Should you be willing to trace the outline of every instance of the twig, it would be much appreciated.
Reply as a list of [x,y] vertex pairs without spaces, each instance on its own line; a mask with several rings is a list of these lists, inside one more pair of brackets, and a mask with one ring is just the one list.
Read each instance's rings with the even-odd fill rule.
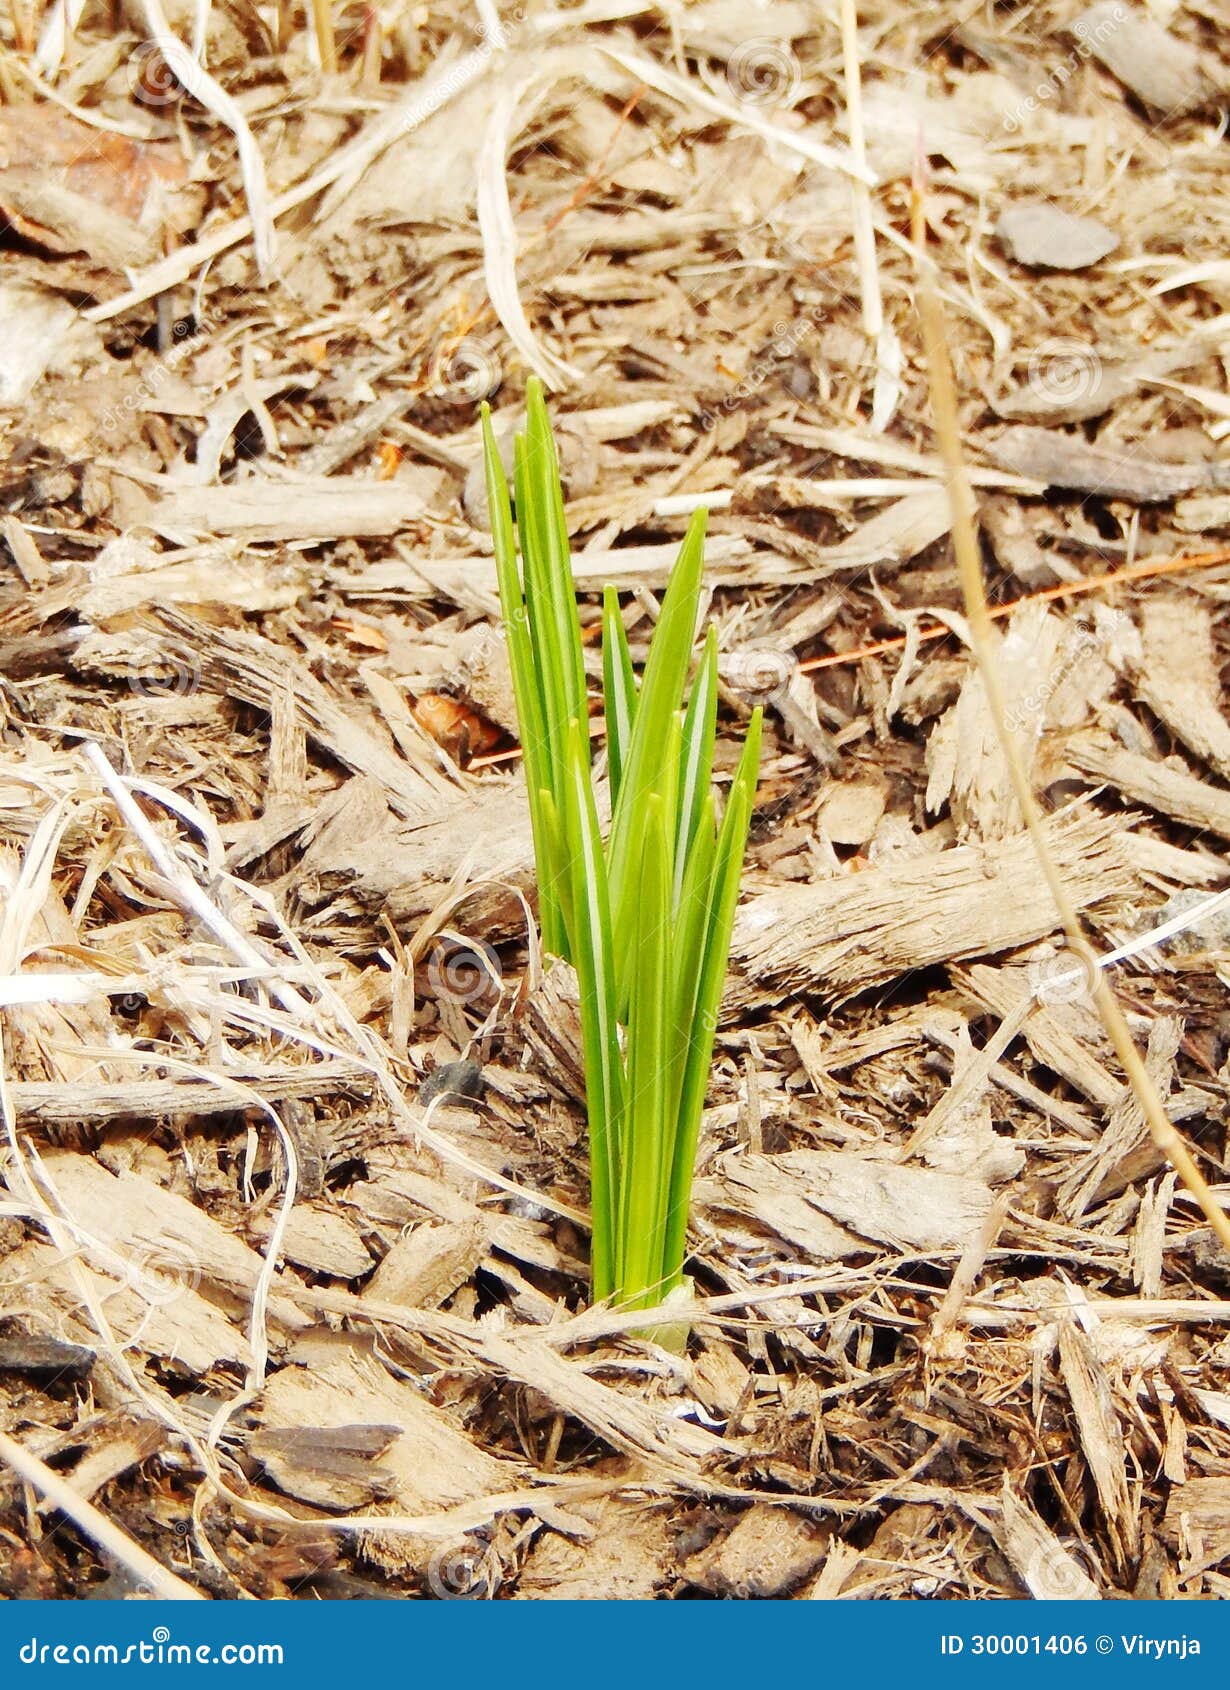
[[[864,332],[874,343],[883,329],[882,297],[877,263],[870,194],[865,180],[852,180],[853,233],[859,281]],[[840,0],[840,18],[843,52],[843,69],[851,155],[856,165],[866,169],[866,156],[855,0]]]
[[322,70],[326,74],[335,74],[338,66],[331,5],[330,0],[312,0],[312,19]]

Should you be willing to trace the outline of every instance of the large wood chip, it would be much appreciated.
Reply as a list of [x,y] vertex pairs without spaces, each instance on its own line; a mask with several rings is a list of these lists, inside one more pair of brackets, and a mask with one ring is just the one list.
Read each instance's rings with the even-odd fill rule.
[[[228,1293],[243,1305],[250,1300],[263,1260],[234,1233],[181,1196],[133,1173],[111,1174],[93,1158],[70,1151],[55,1151],[44,1156],[44,1164],[70,1222],[83,1230],[87,1258],[92,1252],[94,1239],[104,1248],[99,1262],[106,1270],[118,1261],[124,1267],[135,1291],[153,1306],[171,1309],[183,1294],[201,1289]],[[269,1308],[283,1320],[298,1327],[304,1318],[275,1294]]]
[[1009,428],[988,444],[987,451],[994,463],[1048,486],[1135,504],[1166,502],[1201,489],[1224,485],[1225,467],[1209,463],[1171,464],[1144,448],[1121,452],[1089,445],[1077,434],[1022,425]]
[[389,813],[377,782],[351,782],[346,797],[301,859],[295,890],[311,906],[343,895],[370,909],[384,909],[399,923],[423,918],[464,881],[473,885],[473,893],[454,921],[482,932],[524,930],[524,912],[516,892],[532,880],[533,846],[524,781],[516,778],[486,782],[480,791],[431,797],[410,820],[398,824]]
[[1025,266],[1061,270],[1079,270],[1093,266],[1119,246],[1119,237],[1096,220],[1070,213],[1048,200],[1013,205],[1001,214],[995,231],[999,240],[1013,260]]
[[[831,999],[841,998],[919,968],[1018,947],[1055,930],[1059,921],[1031,841],[1023,832],[985,847],[966,846],[840,876],[807,887],[785,886],[752,899],[736,922],[733,955],[743,975],[732,983],[731,1000],[742,1005],[798,988],[820,992]],[[1134,879],[1113,826],[1088,813],[1069,812],[1047,821],[1050,849],[1078,909],[1128,890]]]
[[1141,612],[1142,656],[1135,682],[1136,694],[1193,753],[1225,777],[1230,778],[1230,726],[1223,709],[1211,611],[1203,606],[1187,598],[1146,601]]
[[1067,760],[1080,771],[1110,785],[1132,802],[1144,804],[1182,824],[1230,840],[1230,793],[1210,785],[1168,759],[1164,762],[1084,736],[1071,742],[1066,749]]
[[1072,33],[1126,88],[1164,120],[1201,109],[1212,99],[1214,91],[1196,47],[1172,34],[1151,18],[1143,6],[1128,4],[1126,0],[1104,0],[1083,12],[1072,26]]
[[1199,1477],[1175,1486],[1171,1490],[1161,1529],[1162,1535],[1169,1541],[1180,1545],[1196,1564],[1203,1566],[1214,1565],[1230,1558],[1230,1477]]
[[418,1225],[398,1239],[375,1272],[363,1295],[370,1301],[413,1308],[435,1308],[470,1278],[487,1252],[495,1223],[476,1213],[472,1220]]
[[[249,541],[333,540],[345,537],[386,536],[401,532],[426,513],[423,472],[418,480],[381,482],[341,476],[284,480],[262,479],[211,487],[184,487],[151,502],[143,520],[162,536],[181,541],[187,536],[237,535]],[[437,476],[426,490],[432,493],[440,481]]]
[[390,1498],[396,1490],[393,1474],[378,1460],[402,1433],[399,1425],[359,1424],[354,1425],[267,1429],[251,1434],[247,1445],[274,1484],[288,1494],[331,1512],[350,1512]]
[[[1128,1088],[1110,1109],[1105,1131],[1095,1148],[1072,1165],[1059,1188],[1059,1209],[1068,1218],[1080,1217],[1094,1203],[1120,1192],[1128,1183],[1150,1172],[1165,1161],[1146,1128],[1140,1104],[1134,1091]],[[1184,1031],[1184,1020],[1177,1016],[1160,1016],[1150,1025],[1146,1065],[1163,1102],[1169,1095],[1175,1081],[1174,1063]]]
[[[282,1240],[282,1256],[312,1273],[347,1280],[365,1276],[372,1270],[373,1261],[357,1226],[337,1213],[319,1206],[299,1204],[291,1213]],[[272,1228],[261,1227],[261,1235],[267,1235]]]
[[832,1525],[814,1523],[784,1509],[758,1503],[740,1516],[731,1532],[688,1559],[682,1570],[688,1582],[720,1598],[767,1600],[789,1595],[823,1563],[832,1535]]
[[[327,1429],[346,1432],[343,1442],[352,1456],[356,1451],[356,1429],[363,1428],[377,1440],[380,1469],[379,1484],[389,1502],[408,1514],[428,1513],[505,1490],[518,1483],[523,1470],[516,1463],[500,1461],[479,1448],[414,1387],[390,1376],[378,1361],[350,1351],[327,1361],[315,1359],[311,1367],[286,1366],[269,1380],[260,1407],[262,1429],[295,1433],[312,1428],[308,1444],[321,1451]],[[301,1466],[295,1486],[310,1481]]]
[[869,1242],[894,1249],[924,1252],[962,1247],[983,1222],[993,1200],[991,1190],[981,1179],[911,1166],[879,1157],[864,1157],[847,1152],[798,1150],[779,1155],[730,1155],[721,1161],[718,1174],[697,1181],[696,1200],[706,1207],[745,1215],[795,1245],[813,1262],[836,1259],[864,1252]]
[[175,1278],[169,1270],[165,1247],[156,1259],[128,1249],[121,1260],[110,1259],[106,1272],[90,1265],[91,1249],[84,1247],[84,1259],[70,1266],[51,1245],[32,1242],[6,1256],[4,1271],[11,1283],[39,1286],[75,1341],[98,1349],[103,1365],[103,1342],[82,1302],[82,1275],[91,1294],[104,1309],[112,1335],[132,1355],[156,1357],[160,1365],[177,1373],[204,1375],[220,1364],[244,1370],[252,1365],[251,1348],[240,1321],[221,1311],[185,1278]]
[[995,1533],[997,1542],[1034,1600],[1101,1600],[1101,1593],[1075,1558],[1027,1503],[1015,1495],[1005,1479],[1002,1497],[1002,1523]]
[[1125,1439],[1105,1369],[1090,1338],[1069,1320],[1062,1323],[1059,1336],[1059,1364],[1072,1406],[1083,1456],[1094,1484],[1099,1507],[1105,1521],[1116,1565],[1122,1570],[1135,1558],[1139,1537],[1138,1506],[1127,1483]]
[[674,1558],[670,1517],[667,1511],[623,1498],[577,1507],[576,1512],[592,1526],[592,1536],[567,1538],[552,1531],[535,1542],[518,1581],[514,1596],[516,1600],[633,1601],[653,1599],[673,1572]]

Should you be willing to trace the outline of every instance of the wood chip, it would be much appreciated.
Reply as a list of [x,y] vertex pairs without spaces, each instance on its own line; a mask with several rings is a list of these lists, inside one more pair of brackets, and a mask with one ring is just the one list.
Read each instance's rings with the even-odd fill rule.
[[732,1531],[685,1562],[682,1571],[688,1582],[719,1598],[765,1600],[787,1596],[805,1581],[824,1561],[832,1535],[832,1526],[819,1526],[785,1509],[758,1503],[740,1516]]
[[1091,267],[1119,247],[1119,237],[1095,219],[1067,212],[1049,200],[1015,204],[1002,212],[996,227],[997,237],[1012,259],[1029,267],[1076,271]]
[[1084,737],[1072,741],[1065,752],[1069,762],[1086,774],[1110,785],[1132,802],[1144,804],[1186,826],[1230,840],[1230,792],[1209,785],[1171,759],[1162,761]]
[[1122,1569],[1135,1558],[1139,1540],[1138,1503],[1127,1483],[1125,1441],[1106,1373],[1089,1338],[1069,1320],[1060,1326],[1059,1343],[1060,1366],[1076,1421],[1080,1443],[1110,1538],[1114,1562]]
[[[802,887],[785,887],[756,897],[743,907],[736,924],[733,954],[745,977],[735,979],[730,996],[738,1003],[761,1000],[770,993],[804,988],[837,999],[915,969],[1022,945],[1055,930],[1058,922],[1029,836],[1018,834],[982,848],[962,846],[921,859],[908,859]],[[1072,813],[1050,820],[1050,846],[1078,909],[1130,888],[1133,878],[1116,841],[1116,829],[1092,815]]]
[[430,489],[424,485],[425,470],[410,484],[403,480],[380,482],[338,476],[281,480],[266,479],[208,487],[186,487],[150,502],[143,520],[160,535],[181,542],[190,537],[234,535],[249,541],[335,540],[343,537],[384,536],[398,534],[424,515],[428,507],[425,495],[438,486],[439,478],[432,476]]
[[988,444],[987,451],[994,462],[1050,487],[1139,504],[1166,502],[1203,488],[1224,485],[1223,467],[1207,463],[1172,465],[1145,450],[1117,451],[1088,445],[1077,435],[1021,425],[1010,428]]
[[1194,754],[1226,778],[1230,778],[1230,728],[1221,701],[1221,683],[1215,650],[1212,616],[1206,607],[1183,600],[1147,602],[1141,612],[1142,655],[1135,681],[1136,694]]
[[1206,75],[1202,57],[1195,47],[1166,30],[1141,7],[1124,0],[1104,0],[1083,12],[1071,27],[1078,40],[1133,94],[1165,121],[1200,109],[1214,97],[1212,85]]

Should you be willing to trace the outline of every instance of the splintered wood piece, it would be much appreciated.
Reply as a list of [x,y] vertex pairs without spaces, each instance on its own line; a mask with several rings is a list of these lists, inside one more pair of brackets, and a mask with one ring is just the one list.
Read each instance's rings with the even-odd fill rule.
[[1230,725],[1223,711],[1211,611],[1188,596],[1171,600],[1146,601],[1141,610],[1142,655],[1134,684],[1137,695],[1197,757],[1202,759],[1224,777],[1230,778]]
[[1146,451],[1116,451],[1087,445],[1080,435],[1023,425],[1011,427],[987,444],[986,450],[993,462],[1048,486],[1138,504],[1167,502],[1195,491],[1223,485],[1223,466],[1205,463],[1169,464]]
[[[837,1000],[915,969],[1019,947],[1057,929],[1059,921],[1029,836],[1019,833],[981,847],[965,846],[881,865],[807,886],[786,886],[756,896],[740,911],[732,952],[744,978],[734,978],[728,997],[741,1005],[800,988]],[[1118,839],[1119,829],[1094,815],[1067,812],[1048,821],[1051,850],[1079,909],[1132,887],[1135,877]]]
[[868,1239],[891,1248],[925,1252],[963,1246],[984,1221],[993,1201],[990,1189],[981,1179],[910,1166],[881,1157],[863,1157],[852,1153],[802,1150],[778,1155],[745,1155],[722,1158],[716,1174],[696,1181],[696,1201],[709,1208],[743,1214],[790,1241],[816,1261],[840,1259],[863,1251]]
[[1214,87],[1205,73],[1202,55],[1193,45],[1169,32],[1150,17],[1144,7],[1124,0],[1103,0],[1082,13],[1071,26],[1070,33],[1132,93],[1165,121],[1200,109],[1214,97]]
[[[1059,1187],[1059,1210],[1073,1220],[1086,1212],[1092,1203],[1116,1194],[1132,1180],[1147,1175],[1165,1162],[1146,1127],[1139,1103],[1133,1091],[1126,1091],[1109,1110],[1106,1129],[1096,1147],[1074,1164]],[[1151,1024],[1149,1034],[1146,1064],[1163,1100],[1172,1092],[1175,1076],[1174,1063],[1184,1032],[1184,1021],[1178,1016],[1161,1016]]]
[[1083,736],[1066,746],[1066,759],[1080,771],[1108,784],[1133,803],[1140,803],[1189,827],[1230,839],[1230,793],[1207,783],[1170,761],[1164,762]]
[[440,478],[433,477],[429,491],[417,481],[378,482],[352,477],[337,476],[281,480],[263,479],[206,487],[185,487],[152,501],[144,520],[158,533],[174,540],[188,534],[212,536],[237,535],[249,541],[334,540],[345,537],[388,536],[400,532],[424,515],[428,507],[424,491],[435,492]]
[[1034,1600],[1101,1600],[1101,1594],[1075,1558],[1027,1503],[1016,1496],[1005,1478],[1001,1499],[1003,1520],[995,1533],[997,1542]]
[[1070,1400],[1085,1461],[1094,1485],[1099,1508],[1105,1522],[1114,1563],[1121,1572],[1135,1559],[1139,1540],[1139,1502],[1126,1481],[1127,1452],[1122,1425],[1117,1413],[1106,1371],[1090,1338],[1069,1319],[1061,1323],[1059,1335],[1060,1368]]
[[574,1510],[588,1529],[566,1537],[558,1532],[546,1532],[534,1542],[513,1594],[515,1600],[652,1600],[672,1577],[675,1567],[671,1518],[667,1508],[621,1497],[582,1505]]
[[1198,1568],[1223,1563],[1230,1554],[1230,1477],[1197,1477],[1175,1486],[1171,1489],[1160,1531],[1164,1539],[1184,1549],[1184,1560],[1190,1559]]
[[1034,1005],[1023,1025],[1022,1034],[1036,1060],[1062,1077],[1082,1095],[1103,1108],[1113,1107],[1123,1096],[1123,1084],[1058,1016],[1064,1005],[1049,1006],[1036,1000],[1037,975],[1028,968],[995,966],[979,963],[966,970],[954,971],[954,984],[968,991],[975,1002],[1002,1018],[1017,1017],[1028,1000],[1035,999]]

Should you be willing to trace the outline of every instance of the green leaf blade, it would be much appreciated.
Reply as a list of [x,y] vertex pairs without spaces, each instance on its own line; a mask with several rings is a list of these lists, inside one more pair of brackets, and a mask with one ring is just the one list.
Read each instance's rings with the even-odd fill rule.
[[608,585],[604,590],[603,615],[603,688],[609,776],[612,806],[617,804],[624,766],[630,745],[637,700],[636,682],[616,590]]
[[632,1306],[646,1306],[656,1299],[665,1226],[665,1181],[670,1177],[665,1158],[668,1069],[667,1029],[670,938],[669,904],[670,880],[665,811],[659,797],[648,800],[640,865],[635,967],[628,1019],[627,1171],[620,1281],[621,1298]]
[[758,772],[762,721],[760,708],[754,711],[731,790],[716,847],[699,972],[678,1110],[674,1154],[667,1208],[663,1263],[668,1289],[679,1281],[686,1250],[686,1233],[695,1154],[716,1033],[717,1016],[729,961],[730,942]]

